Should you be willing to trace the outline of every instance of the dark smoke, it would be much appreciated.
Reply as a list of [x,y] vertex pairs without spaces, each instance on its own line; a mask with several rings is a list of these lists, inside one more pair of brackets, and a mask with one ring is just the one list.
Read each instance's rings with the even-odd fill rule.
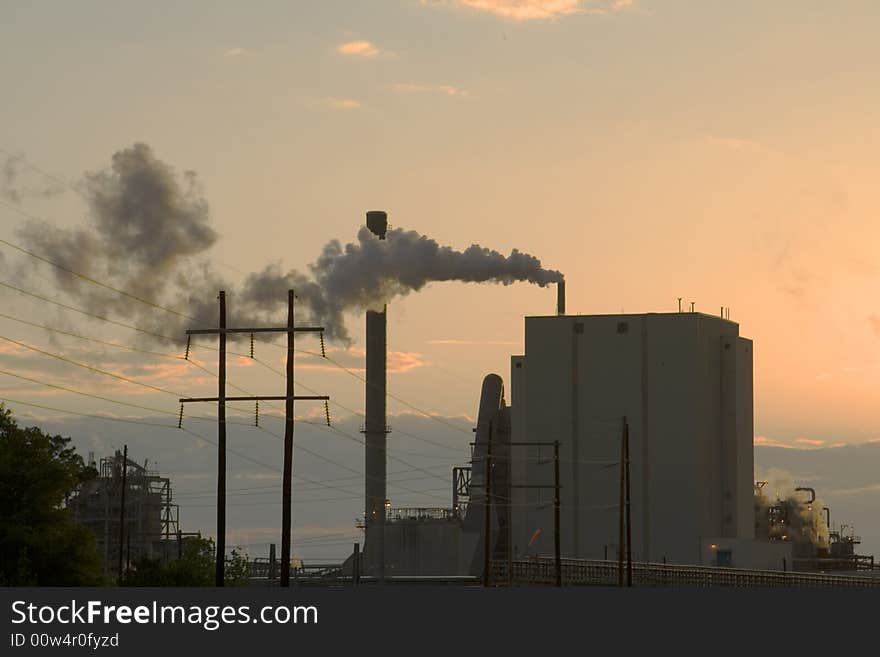
[[[173,168],[156,158],[148,144],[136,144],[114,154],[110,169],[85,175],[80,189],[89,206],[91,226],[68,229],[57,228],[42,222],[28,221],[18,231],[28,248],[72,270],[117,287],[142,298],[176,307],[183,302],[182,309],[206,321],[215,320],[204,293],[206,284],[216,288],[219,283],[207,264],[196,259],[216,242],[217,234],[210,226],[209,208],[193,171],[179,175]],[[156,310],[98,288],[79,278],[57,269],[54,273],[58,284],[90,312],[102,314],[112,313],[141,320],[153,329],[164,327],[156,319]]]
[[[28,247],[68,268],[109,283],[135,295],[178,309],[208,326],[216,323],[216,290],[227,289],[230,299],[229,326],[280,321],[289,289],[296,290],[299,321],[326,326],[328,338],[348,342],[344,313],[379,308],[392,299],[420,290],[433,281],[492,282],[507,285],[522,281],[544,286],[563,280],[560,272],[544,269],[537,258],[514,249],[508,256],[476,245],[459,252],[414,231],[390,230],[382,241],[362,226],[356,243],[329,242],[306,274],[295,270],[284,272],[277,263],[247,277],[239,291],[223,283],[203,256],[218,238],[209,224],[209,208],[194,173],[179,174],[154,156],[148,145],[137,144],[113,155],[111,169],[86,175],[82,188],[89,205],[92,225],[86,228],[60,229],[38,222],[28,222],[19,231]],[[183,328],[194,320],[178,321],[144,305],[100,289],[65,272],[55,270],[58,283],[93,313],[113,313],[135,319],[167,335],[182,335]]]
[[325,324],[331,337],[343,340],[347,339],[343,318],[344,311],[378,309],[394,298],[420,290],[429,283],[442,281],[491,282],[509,285],[515,282],[528,282],[543,286],[563,280],[561,272],[543,269],[539,259],[514,249],[508,256],[477,245],[458,251],[416,232],[397,229],[388,231],[386,240],[379,240],[364,226],[358,232],[358,242],[342,245],[336,239],[327,244],[316,262],[309,266],[311,278],[293,270],[283,275],[276,265],[246,278],[243,297],[250,299],[260,299],[261,308],[284,299],[284,291],[294,288],[298,298],[312,310],[313,321]]
[[28,165],[23,155],[19,154],[9,154],[4,151],[2,155],[3,159],[0,165],[0,197],[18,204],[25,198],[49,198],[60,195],[65,189],[56,181],[50,181],[44,180],[45,176],[35,176],[28,173]]

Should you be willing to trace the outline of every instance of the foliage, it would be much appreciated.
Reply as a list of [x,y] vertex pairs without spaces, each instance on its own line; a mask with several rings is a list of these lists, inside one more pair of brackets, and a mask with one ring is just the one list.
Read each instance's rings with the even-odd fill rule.
[[[215,543],[211,538],[189,537],[183,540],[181,557],[167,562],[157,559],[142,558],[134,562],[123,580],[123,586],[186,587],[202,587],[213,586],[215,582]],[[225,568],[225,582],[227,586],[241,586],[248,584],[248,567],[247,556],[238,548],[234,548]]]
[[22,428],[13,419],[10,411],[0,404],[0,586],[59,586],[98,585],[103,583],[101,560],[91,533],[76,522],[66,503],[80,485],[97,476],[96,471],[86,465],[70,444],[71,439],[59,435],[51,436],[34,427]]

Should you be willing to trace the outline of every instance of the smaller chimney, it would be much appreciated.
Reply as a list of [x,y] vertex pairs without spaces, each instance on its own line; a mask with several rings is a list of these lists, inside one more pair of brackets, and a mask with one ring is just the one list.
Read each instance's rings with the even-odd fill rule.
[[562,316],[566,314],[566,305],[565,288],[565,284],[564,280],[560,280],[557,284],[557,315]]

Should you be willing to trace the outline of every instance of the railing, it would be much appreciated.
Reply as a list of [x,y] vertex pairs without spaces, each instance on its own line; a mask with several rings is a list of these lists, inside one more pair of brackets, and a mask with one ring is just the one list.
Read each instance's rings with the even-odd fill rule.
[[397,521],[420,520],[452,520],[457,518],[458,516],[455,510],[450,508],[428,508],[414,507],[412,508],[388,508],[386,511],[386,521],[392,522]]
[[[880,577],[837,575],[816,573],[767,571],[729,568],[634,562],[632,566],[633,586],[766,588],[773,587],[808,588],[880,588]],[[534,557],[529,559],[512,561],[509,579],[507,561],[492,561],[491,566],[491,583],[503,586],[509,582],[514,585],[553,585],[555,581],[555,563],[552,557]],[[617,561],[562,559],[562,585],[585,585],[618,586],[619,568]]]

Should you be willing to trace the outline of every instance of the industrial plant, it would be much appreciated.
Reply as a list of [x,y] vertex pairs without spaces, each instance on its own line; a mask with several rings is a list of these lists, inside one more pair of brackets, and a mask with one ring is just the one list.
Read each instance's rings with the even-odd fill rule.
[[[450,504],[437,508],[397,508],[388,497],[387,344],[387,304],[367,304],[364,439],[364,541],[342,565],[312,568],[289,555],[293,400],[329,400],[329,396],[296,397],[292,392],[292,360],[289,354],[287,395],[231,398],[288,400],[281,559],[254,560],[251,579],[272,585],[307,582],[393,583],[425,578],[500,586],[531,584],[806,586],[880,586],[873,556],[858,554],[859,539],[846,524],[832,530],[831,509],[823,505],[812,488],[754,480],[753,344],[723,307],[717,316],[690,310],[666,313],[567,315],[563,274],[542,268],[537,258],[514,251],[509,258],[476,246],[457,253],[413,232],[390,231],[385,211],[369,211],[359,242],[325,267],[347,282],[354,267],[373,268],[372,277],[381,283],[382,269],[419,261],[419,272],[395,273],[413,291],[429,280],[528,282],[556,288],[556,313],[524,318],[524,353],[511,355],[509,374],[485,373],[480,393],[469,461],[450,469]],[[94,532],[107,575],[140,558],[170,560],[180,553],[181,535],[170,479],[118,452],[95,465],[100,474],[71,503],[78,520]],[[223,586],[225,515],[225,419],[219,418],[217,582]],[[295,327],[291,292],[287,328],[227,328],[223,295],[220,291],[221,328],[188,330],[186,335],[264,331],[287,332],[290,355],[295,331],[324,332],[324,327]],[[180,399],[225,404],[225,351],[221,341],[219,397]],[[427,275],[424,258],[442,260],[447,273]],[[387,256],[393,248],[400,254],[410,248],[423,248],[422,258]],[[328,332],[345,334],[339,324]]]
[[95,536],[105,575],[115,574],[135,561],[144,558],[166,561],[178,558],[182,536],[179,525],[179,506],[174,502],[171,481],[146,462],[140,464],[128,458],[127,449],[123,452],[117,450],[111,457],[103,457],[97,464],[93,453],[89,454],[88,465],[96,469],[98,477],[84,484],[70,503],[77,521],[89,529]]
[[[496,373],[486,374],[479,399],[471,462],[451,471],[451,503],[448,508],[398,509],[386,498],[386,310],[367,312],[365,459],[365,551],[347,561],[343,572],[376,580],[417,576],[471,576],[489,585],[520,582],[599,583],[637,579],[651,583],[711,581],[713,572],[752,574],[751,585],[780,583],[772,573],[876,573],[872,557],[856,554],[857,538],[848,527],[830,531],[830,509],[815,506],[815,490],[802,488],[777,494],[754,480],[753,345],[723,307],[718,316],[695,312],[598,315],[566,315],[564,280],[557,280],[557,313],[525,318],[525,353],[511,356],[508,384]],[[385,212],[367,213],[368,230],[383,240],[388,223]]]

